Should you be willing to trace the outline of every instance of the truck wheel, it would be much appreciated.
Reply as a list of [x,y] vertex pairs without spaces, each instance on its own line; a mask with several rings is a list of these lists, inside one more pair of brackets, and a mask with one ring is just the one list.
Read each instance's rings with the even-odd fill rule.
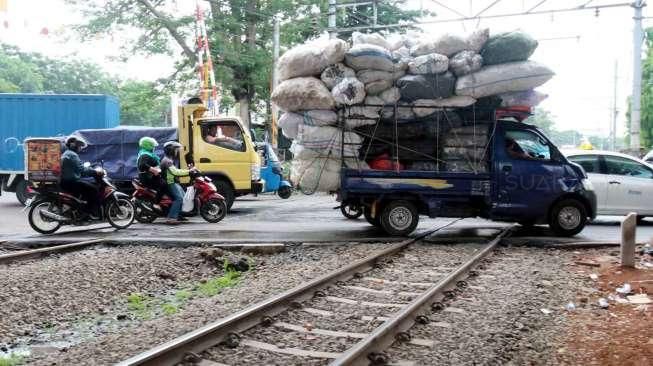
[[32,197],[34,195],[29,194],[28,191],[28,186],[29,186],[27,181],[23,179],[21,179],[16,185],[15,189],[16,197],[21,204],[25,205],[28,199]]
[[403,200],[399,200],[397,201],[393,201],[384,207],[379,218],[382,227],[386,233],[392,236],[406,236],[413,232],[417,226],[419,221],[419,217],[417,209],[413,203]]
[[562,236],[566,237],[573,236],[581,232],[584,228],[587,222],[587,213],[583,204],[577,200],[573,199],[565,199],[555,204],[550,214],[549,221],[549,225],[552,231],[558,236]]
[[234,202],[235,198],[235,194],[234,190],[230,184],[224,180],[220,179],[217,179],[213,181],[218,193],[224,197],[228,212],[230,210]]
[[376,217],[373,218],[371,214],[371,208],[367,207],[363,207],[363,214],[367,222],[374,226],[381,229],[381,225],[379,217],[380,216],[378,210]]

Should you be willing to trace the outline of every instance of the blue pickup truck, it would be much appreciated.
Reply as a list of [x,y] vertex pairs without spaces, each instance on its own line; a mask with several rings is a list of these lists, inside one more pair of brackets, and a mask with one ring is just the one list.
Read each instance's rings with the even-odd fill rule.
[[[536,127],[525,123],[507,120],[474,124],[474,131],[486,131],[485,153],[476,155],[477,160],[463,168],[455,161],[441,163],[443,169],[425,171],[393,169],[389,170],[343,169],[338,197],[343,206],[362,208],[363,213],[368,222],[391,235],[407,235],[416,229],[420,215],[435,217],[481,217],[496,221],[517,222],[524,225],[548,224],[554,233],[560,236],[572,236],[581,232],[588,220],[596,216],[596,195],[582,167],[567,160],[542,132]],[[465,136],[463,144],[470,144],[478,136]]]
[[2,191],[15,192],[18,200],[24,204],[27,199],[28,182],[24,179],[25,167],[25,155],[23,149],[23,141],[30,137],[44,137],[65,136],[78,129],[111,128],[120,124],[119,103],[115,97],[103,95],[49,94],[24,94],[0,93],[0,180]]

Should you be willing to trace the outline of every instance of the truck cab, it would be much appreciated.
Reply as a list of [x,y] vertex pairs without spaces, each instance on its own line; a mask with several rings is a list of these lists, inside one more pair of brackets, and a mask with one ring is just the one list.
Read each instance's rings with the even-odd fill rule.
[[488,136],[487,152],[475,171],[421,171],[399,170],[390,171],[351,169],[343,169],[339,199],[343,205],[362,207],[367,221],[392,235],[407,235],[417,227],[419,214],[433,217],[481,217],[496,221],[517,222],[525,226],[548,224],[557,236],[571,236],[580,233],[588,220],[596,216],[596,196],[582,167],[567,160],[538,127],[519,122],[499,120],[484,122]]
[[240,120],[234,117],[205,117],[206,107],[202,104],[188,104],[179,107],[178,138],[183,147],[180,164],[184,166],[191,163],[212,179],[219,193],[225,198],[228,208],[231,208],[236,197],[252,193],[260,193],[265,185],[260,176],[260,158],[248,130],[244,128]]

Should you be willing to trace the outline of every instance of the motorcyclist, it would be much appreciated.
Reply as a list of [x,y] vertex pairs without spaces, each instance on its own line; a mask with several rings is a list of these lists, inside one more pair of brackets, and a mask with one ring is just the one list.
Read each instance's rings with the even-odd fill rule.
[[80,136],[71,135],[66,139],[65,144],[66,148],[61,157],[61,188],[65,191],[72,194],[81,194],[82,199],[88,203],[88,213],[91,219],[96,220],[100,218],[99,209],[99,194],[98,187],[90,182],[81,179],[84,177],[91,177],[104,174],[100,171],[89,167],[85,167],[80,160],[78,153],[82,151],[87,145],[86,141]]
[[147,187],[157,191],[157,195],[155,199],[155,204],[158,204],[167,189],[167,186],[161,177],[160,158],[154,153],[154,149],[160,144],[152,137],[144,136],[139,141],[139,150],[137,160],[137,165],[139,173],[139,180]]
[[168,191],[173,199],[173,202],[168,213],[168,222],[171,223],[174,221],[186,221],[188,220],[180,215],[181,209],[183,203],[184,191],[178,182],[178,177],[187,176],[190,174],[190,170],[180,169],[175,166],[175,160],[178,158],[180,149],[182,146],[179,142],[173,141],[169,141],[164,144],[164,157],[161,163],[162,174],[166,182]]

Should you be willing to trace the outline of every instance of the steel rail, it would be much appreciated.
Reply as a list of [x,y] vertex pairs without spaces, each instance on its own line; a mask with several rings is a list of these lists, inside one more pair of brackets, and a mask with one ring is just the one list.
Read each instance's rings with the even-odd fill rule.
[[104,242],[107,239],[93,239],[74,243],[59,245],[36,249],[30,250],[25,250],[7,254],[0,255],[0,264],[5,264],[13,262],[36,258],[56,253],[78,250],[86,247]]
[[513,227],[509,227],[502,231],[480,251],[414,300],[395,314],[358,343],[344,352],[336,359],[332,361],[329,365],[367,365],[377,357],[384,358],[383,351],[389,347],[395,341],[397,336],[408,331],[414,325],[416,318],[428,309],[433,302],[444,296],[444,292],[456,286],[457,282],[463,277],[480,261],[492,252],[502,239],[512,231]]
[[452,225],[462,219],[456,219],[445,225],[429,230],[414,237],[393,245],[388,248],[356,261],[320,277],[303,283],[293,288],[255,304],[249,307],[162,344],[132,357],[117,364],[119,366],[152,365],[174,365],[182,361],[189,352],[198,353],[222,342],[231,334],[237,334],[245,331],[261,323],[264,317],[274,316],[284,311],[295,303],[313,297],[315,292],[333,283],[350,279],[357,273],[372,269],[379,259],[396,253],[408,246],[436,232]]

